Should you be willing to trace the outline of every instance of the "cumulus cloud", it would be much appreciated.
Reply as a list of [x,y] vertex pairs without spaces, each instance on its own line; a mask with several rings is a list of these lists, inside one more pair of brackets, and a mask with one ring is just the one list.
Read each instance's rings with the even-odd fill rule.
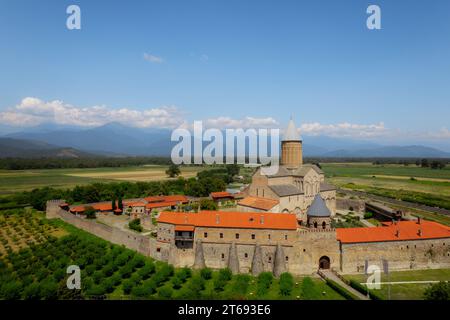
[[299,130],[301,134],[313,136],[324,135],[334,137],[362,138],[373,138],[385,136],[389,134],[390,130],[386,128],[383,122],[376,124],[356,124],[344,122],[345,123],[331,124],[322,124],[318,122],[311,123],[305,123],[300,126]]
[[143,58],[147,61],[148,61],[152,63],[157,63],[159,64],[163,62],[164,61],[163,58],[148,53],[144,53],[143,56]]
[[42,123],[53,123],[86,127],[90,127],[99,126],[111,122],[117,122],[136,127],[176,127],[182,123],[181,112],[174,106],[163,106],[158,108],[154,108],[141,110],[126,108],[113,109],[102,105],[98,105],[87,107],[77,107],[59,100],[47,101],[32,97],[26,97],[18,105],[0,113],[0,123],[15,126],[20,126],[24,127],[38,125]]

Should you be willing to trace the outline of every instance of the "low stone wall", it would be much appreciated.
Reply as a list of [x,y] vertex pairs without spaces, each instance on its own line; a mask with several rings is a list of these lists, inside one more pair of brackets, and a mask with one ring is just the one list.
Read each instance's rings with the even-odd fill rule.
[[150,238],[136,233],[99,223],[94,220],[89,220],[72,214],[59,208],[59,202],[55,201],[47,202],[47,218],[51,219],[54,218],[60,218],[64,221],[78,228],[95,235],[103,239],[119,245],[123,245],[128,248],[136,251],[146,256],[155,256],[155,239]]

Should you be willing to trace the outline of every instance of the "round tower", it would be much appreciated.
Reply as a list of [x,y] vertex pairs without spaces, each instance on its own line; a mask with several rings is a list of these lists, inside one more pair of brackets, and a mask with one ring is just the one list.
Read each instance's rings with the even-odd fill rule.
[[291,118],[288,125],[282,140],[281,145],[281,165],[294,169],[297,168],[303,164],[302,153],[302,142],[299,134],[292,118]]

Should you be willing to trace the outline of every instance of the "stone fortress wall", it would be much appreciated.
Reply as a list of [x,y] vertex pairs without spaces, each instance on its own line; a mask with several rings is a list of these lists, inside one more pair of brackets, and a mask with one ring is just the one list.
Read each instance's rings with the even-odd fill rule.
[[144,255],[151,256],[154,250],[156,240],[133,232],[113,227],[93,221],[88,220],[62,210],[59,206],[63,201],[59,200],[51,200],[47,202],[46,217],[50,219],[56,218],[60,218],[64,221],[75,226],[76,227],[118,245],[123,245]]
[[[176,248],[174,238],[173,225],[161,224],[158,230],[158,240],[129,231],[108,226],[76,216],[60,209],[59,205],[62,201],[52,200],[47,203],[47,218],[60,218],[66,222],[106,240],[119,245],[123,245],[144,255],[170,263],[177,267],[186,266],[220,268],[229,267],[234,272],[247,272],[258,273],[262,271],[269,271],[277,275],[285,271],[298,275],[316,273],[319,267],[319,261],[324,257],[329,260],[330,267],[341,273],[363,273],[366,259],[371,264],[375,264],[382,268],[382,259],[388,259],[390,270],[410,270],[415,269],[450,268],[450,238],[440,239],[426,239],[407,241],[397,241],[345,244],[336,240],[336,231],[332,229],[301,229],[297,231],[257,230],[234,229],[230,230],[209,228],[197,228],[192,248]],[[265,240],[270,232],[273,241]],[[221,232],[228,234],[223,238],[218,237]],[[236,232],[240,233],[239,239],[235,239]],[[204,232],[208,232],[208,237],[204,238]],[[252,234],[256,234],[256,239],[252,240]]]

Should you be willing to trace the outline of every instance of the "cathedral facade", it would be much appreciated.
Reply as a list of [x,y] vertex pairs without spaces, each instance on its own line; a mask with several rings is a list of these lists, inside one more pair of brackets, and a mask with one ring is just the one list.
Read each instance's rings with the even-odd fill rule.
[[252,178],[252,182],[244,193],[248,196],[238,203],[238,210],[246,212],[252,211],[263,212],[281,212],[285,213],[290,212],[296,214],[299,221],[306,223],[307,219],[307,212],[313,201],[316,195],[319,195],[325,202],[333,217],[336,211],[336,188],[326,183],[324,173],[319,167],[313,164],[303,164],[302,141],[293,120],[291,119],[286,130],[281,143],[281,153],[280,166],[278,172],[272,175],[267,175],[263,174],[260,167],[255,173]]

